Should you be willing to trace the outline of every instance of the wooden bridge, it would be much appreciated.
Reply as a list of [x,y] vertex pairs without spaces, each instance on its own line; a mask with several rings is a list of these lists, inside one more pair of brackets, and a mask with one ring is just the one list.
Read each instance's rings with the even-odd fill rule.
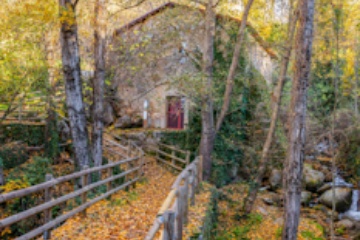
[[[50,174],[46,174],[46,182],[23,189],[0,195],[0,204],[6,205],[12,201],[33,196],[41,200],[37,205],[23,211],[0,220],[0,229],[4,230],[12,225],[31,218],[37,216],[42,218],[42,224],[19,237],[16,239],[33,239],[42,235],[44,239],[50,239],[52,230],[60,226],[67,220],[79,214],[85,217],[87,209],[96,203],[113,195],[121,190],[136,187],[136,183],[145,175],[148,167],[156,162],[149,161],[144,151],[134,141],[122,139],[116,135],[111,138],[105,136],[104,145],[104,156],[110,161],[105,165],[91,168],[87,167],[75,173],[55,178]],[[190,152],[179,149],[173,146],[159,144],[158,147],[150,147],[145,150],[154,154],[158,164],[162,164],[164,168],[170,168],[174,171],[181,171],[172,186],[167,197],[154,220],[154,224],[147,234],[146,239],[153,239],[159,236],[163,239],[182,239],[183,226],[187,223],[187,215],[189,203],[194,204],[196,190],[201,180],[201,158],[198,157],[190,163]],[[55,217],[51,215],[57,206],[68,206],[72,204],[78,202],[77,206],[66,212],[57,213]],[[62,191],[63,187],[67,183],[74,186],[71,191]],[[96,181],[94,176],[100,176]]]

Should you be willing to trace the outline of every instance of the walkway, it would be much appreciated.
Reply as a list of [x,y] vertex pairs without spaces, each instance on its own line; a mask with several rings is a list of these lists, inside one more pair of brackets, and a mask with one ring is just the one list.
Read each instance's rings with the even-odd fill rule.
[[87,217],[85,218],[79,215],[69,220],[63,225],[52,232],[52,239],[66,240],[67,239],[76,239],[80,240],[84,239],[115,239],[119,240],[124,239],[143,239],[147,232],[151,226],[158,211],[166,197],[172,184],[176,177],[168,171],[154,163],[149,166],[145,171],[145,180],[137,184],[137,187],[128,192],[122,191],[112,196],[111,200],[105,200],[101,201],[87,209]]

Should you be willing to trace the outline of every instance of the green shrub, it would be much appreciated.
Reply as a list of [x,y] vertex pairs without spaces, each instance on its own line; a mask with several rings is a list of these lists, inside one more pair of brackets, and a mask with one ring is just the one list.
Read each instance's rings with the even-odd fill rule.
[[0,147],[0,161],[1,167],[2,165],[4,169],[10,169],[18,166],[22,164],[27,161],[29,157],[27,152],[26,147],[24,144],[16,143],[11,143],[9,144],[5,144],[4,146]]
[[[41,183],[45,181],[45,175],[52,172],[50,162],[47,158],[35,157],[29,163],[21,166],[18,166],[10,171],[7,180],[7,184],[4,186],[5,190],[10,191],[29,186],[34,185]],[[3,214],[8,215],[13,215],[20,212],[24,211],[30,208],[38,205],[43,202],[43,193],[36,193],[21,198],[17,198],[7,202],[3,210]],[[10,229],[12,232],[4,236],[3,235],[4,239],[10,238],[21,235],[38,226],[42,222],[42,218],[41,214],[37,214],[31,217],[12,225]],[[59,211],[55,207],[52,211]],[[9,189],[12,187],[14,189]]]
[[216,229],[216,225],[218,220],[218,205],[219,193],[215,188],[211,188],[211,197],[207,211],[204,219],[202,232],[203,238],[204,240],[208,240],[213,239],[212,236],[214,236],[214,229]]
[[1,137],[0,138],[0,143],[3,143],[15,141],[21,141],[29,145],[30,146],[40,146],[44,144],[45,143],[45,139],[44,135],[45,131],[45,126],[43,125],[26,125],[17,123],[15,124],[11,124],[1,125],[0,128]]
[[41,183],[45,181],[45,177],[47,173],[52,173],[51,164],[50,160],[46,158],[38,157],[34,157],[28,164],[20,166],[18,166],[14,169],[9,172],[8,179],[10,180],[14,179],[13,180],[22,178],[26,179],[29,183],[31,185],[35,185]]

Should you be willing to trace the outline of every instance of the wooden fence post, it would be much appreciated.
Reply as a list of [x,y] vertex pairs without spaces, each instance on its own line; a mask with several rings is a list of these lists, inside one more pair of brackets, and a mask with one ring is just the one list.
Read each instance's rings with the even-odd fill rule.
[[129,138],[127,144],[128,145],[127,154],[128,157],[131,157],[131,141]]
[[[140,160],[140,156],[137,156],[137,160],[136,158],[135,163],[130,163],[131,168],[133,168],[139,165]],[[137,172],[135,170],[132,174],[131,172],[131,180],[135,179],[136,177]],[[137,181],[135,181],[132,185],[133,189],[137,188],[136,187],[136,185]]]
[[[88,183],[88,178],[89,178],[88,174],[86,174],[81,177],[82,187],[83,189]],[[81,194],[81,200],[82,204],[86,203],[87,197],[87,193],[85,192]],[[82,170],[87,170],[89,167],[86,165],[84,165]],[[86,208],[82,213],[83,217],[86,217]]]
[[175,230],[174,226],[175,222],[175,215],[174,211],[168,210],[163,214],[164,221],[164,225],[163,238],[161,239],[166,240],[173,240],[175,235]]
[[[194,206],[195,204],[195,195],[196,187],[195,189],[196,179],[196,171],[193,167],[191,170],[191,173],[189,179],[189,185],[191,186],[189,195],[190,201],[191,206]],[[195,166],[194,164],[193,166]]]
[[184,195],[182,196],[183,198],[183,223],[185,226],[188,222],[188,207],[189,203],[188,199],[189,191],[189,175],[184,178]]
[[183,221],[183,197],[182,197],[184,194],[184,188],[180,186],[177,191],[176,208],[177,208],[176,213],[177,211],[176,218],[176,238],[174,239],[181,240],[182,240]]
[[186,165],[189,165],[190,161],[190,157],[191,153],[190,151],[186,151]]
[[[107,178],[111,178],[113,174],[112,167],[109,167],[107,170]],[[112,181],[109,181],[107,184],[107,192],[109,192],[112,188]]]
[[141,153],[140,162],[139,177],[139,178],[143,176],[144,174],[143,175],[144,167],[144,162],[145,158],[144,160],[144,155],[145,154]]
[[202,182],[203,176],[203,159],[201,154],[199,157],[198,155],[198,161],[199,159],[198,164],[198,172],[199,170],[198,175],[199,183]]
[[21,122],[22,120],[22,109],[23,103],[22,105],[23,101],[21,100],[20,99],[18,114],[18,121]]
[[159,160],[159,155],[160,145],[158,145],[157,148],[156,152],[155,150],[156,157],[156,161],[154,162],[158,163],[159,162],[158,158]]
[[[51,208],[44,211],[44,222],[45,224],[52,220],[52,215]],[[51,187],[49,187],[45,189],[45,194],[44,199],[45,197],[45,202],[51,201],[52,197],[52,192]],[[51,237],[51,230],[48,230],[43,233],[43,239],[46,240],[50,239]],[[52,174],[46,174],[46,178],[45,176],[46,181],[52,181],[54,178]]]
[[171,160],[173,161],[171,161],[174,166],[175,164],[175,156],[176,158],[175,152],[173,149],[171,154],[172,158]]

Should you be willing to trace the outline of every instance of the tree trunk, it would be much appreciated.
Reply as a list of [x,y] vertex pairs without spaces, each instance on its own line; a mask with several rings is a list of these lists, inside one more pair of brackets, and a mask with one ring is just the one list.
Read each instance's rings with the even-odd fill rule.
[[83,100],[81,75],[80,66],[80,59],[78,43],[78,38],[75,9],[76,5],[71,2],[71,0],[59,0],[61,23],[61,29],[60,36],[62,52],[62,61],[64,78],[65,82],[66,100],[69,120],[70,122],[71,132],[77,167],[80,168],[90,163],[89,158],[88,133],[86,122],[85,110]]
[[95,62],[95,76],[93,82],[93,110],[92,117],[93,115],[92,138],[92,152],[93,156],[94,166],[100,166],[102,163],[102,150],[103,128],[103,115],[104,109],[103,105],[104,99],[104,93],[105,71],[106,37],[106,26],[107,14],[106,6],[107,0],[97,0],[95,7],[95,30],[94,34],[95,40],[94,50]]
[[359,107],[358,103],[359,93],[358,87],[359,81],[359,51],[360,47],[358,42],[358,38],[356,39],[356,43],[355,66],[355,81],[354,92],[355,92],[354,100],[355,116],[357,120],[359,116]]
[[3,164],[4,166],[3,161],[3,159],[0,158],[0,186],[5,185],[5,178],[3,170]]
[[238,61],[243,40],[247,23],[247,18],[254,0],[249,0],[247,3],[241,22],[238,33],[232,60],[231,64],[227,78],[226,89],[224,95],[224,99],[220,114],[219,115],[217,119],[216,126],[216,132],[218,132],[223,122],[227,112],[229,108],[231,95],[233,89],[234,79],[236,71],[238,65]]
[[276,88],[275,88],[273,97],[274,97],[270,127],[267,136],[265,143],[263,147],[261,158],[259,163],[259,167],[256,179],[254,188],[249,188],[249,193],[246,199],[244,206],[244,210],[247,215],[252,211],[252,208],[257,196],[258,190],[261,185],[267,166],[268,160],[268,156],[276,129],[276,126],[280,108],[281,106],[282,93],[287,73],[292,50],[293,46],[293,40],[295,32],[297,19],[297,14],[295,18],[291,18],[293,11],[290,11],[289,18],[288,34],[286,50],[281,63],[280,73]]
[[203,63],[204,85],[204,91],[202,98],[202,108],[201,112],[202,120],[202,129],[200,147],[200,153],[203,158],[203,162],[204,180],[209,180],[211,175],[211,171],[212,161],[211,156],[213,149],[214,145],[215,129],[214,125],[213,108],[212,92],[213,72],[214,48],[215,20],[215,14],[213,9],[212,0],[209,0],[206,9],[205,37],[204,42]]
[[296,59],[294,69],[294,77],[292,85],[291,100],[289,123],[289,142],[285,164],[284,173],[284,205],[285,209],[284,216],[284,223],[282,235],[282,240],[296,240],[300,214],[300,207],[302,174],[304,157],[306,125],[307,95],[308,81],[310,73],[313,35],[314,1],[315,0],[301,0],[299,3],[299,25],[296,40]]

